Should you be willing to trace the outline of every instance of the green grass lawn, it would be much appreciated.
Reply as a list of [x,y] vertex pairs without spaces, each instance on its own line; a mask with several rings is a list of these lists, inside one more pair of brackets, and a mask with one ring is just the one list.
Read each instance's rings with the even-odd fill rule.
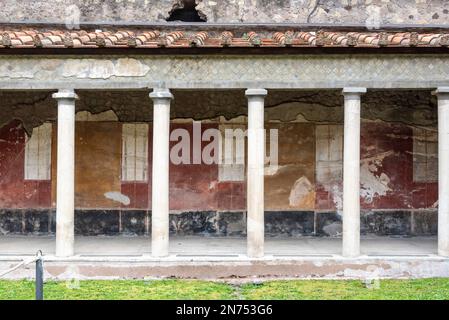
[[[382,280],[376,285],[368,287],[361,281],[325,280],[305,280],[269,281],[259,284],[249,284],[235,285],[219,282],[212,282],[192,280],[174,280],[128,281],[122,280],[108,281],[54,282],[46,282],[44,286],[45,299],[81,299],[86,300],[105,299],[109,300],[132,299],[271,299],[358,299],[426,299],[449,299],[449,279],[421,279],[417,280]],[[0,300],[21,300],[34,298],[34,282],[25,281],[0,281]]]

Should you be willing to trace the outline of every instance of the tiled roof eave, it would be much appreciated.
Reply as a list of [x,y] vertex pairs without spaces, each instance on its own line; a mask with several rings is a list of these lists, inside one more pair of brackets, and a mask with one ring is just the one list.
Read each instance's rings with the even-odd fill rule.
[[427,30],[421,32],[413,31],[408,32],[403,30],[373,31],[362,30],[358,31],[343,31],[328,29],[305,30],[288,28],[269,31],[264,28],[249,30],[247,26],[243,31],[216,28],[199,30],[200,25],[191,30],[187,28],[180,29],[173,25],[173,30],[166,27],[159,29],[153,28],[149,29],[128,27],[105,27],[101,30],[85,28],[81,30],[67,30],[63,28],[32,27],[24,25],[12,27],[0,24],[0,49],[4,52],[19,50],[32,50],[36,52],[54,49],[56,51],[87,49],[93,51],[116,50],[161,50],[174,49],[180,51],[206,51],[214,49],[221,50],[251,49],[262,51],[266,49],[283,51],[316,49],[321,50],[346,50],[353,51],[370,49],[382,51],[407,50],[437,49],[444,52],[449,47],[449,30],[437,30],[433,33]]

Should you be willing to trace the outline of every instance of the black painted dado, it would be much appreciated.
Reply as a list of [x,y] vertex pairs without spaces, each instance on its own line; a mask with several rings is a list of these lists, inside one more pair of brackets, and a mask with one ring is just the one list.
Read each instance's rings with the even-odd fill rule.
[[114,235],[119,234],[119,218],[120,210],[77,210],[75,218],[75,234],[85,235],[89,236],[104,235]]
[[170,214],[170,233],[174,234],[183,235],[212,235],[218,233],[217,214],[218,213],[211,211],[202,212],[188,212],[177,214]]
[[316,235],[322,236],[326,236],[335,237],[341,236],[342,232],[342,215],[338,213],[334,212],[316,212]]
[[218,212],[218,234],[224,236],[246,236],[246,213],[242,212]]
[[[120,233],[127,235],[145,235],[147,230],[146,227],[146,223],[152,219],[147,220],[148,212],[143,210],[124,210],[120,212]],[[151,228],[151,225],[148,227]]]
[[411,221],[411,212],[405,211],[377,211],[375,212],[365,212],[361,214],[361,234],[372,234],[384,236],[387,235],[389,236],[394,235],[402,236],[411,235],[412,228]]
[[313,235],[314,231],[314,211],[278,211],[272,212],[268,211],[270,212],[265,212],[265,234],[269,236],[296,236]]
[[[75,234],[88,236],[105,235],[149,235],[151,231],[151,211],[145,210],[76,210],[75,217]],[[342,216],[337,212],[289,211],[267,211],[265,215],[265,230],[266,236],[330,236],[337,237],[341,236]],[[437,235],[437,211],[401,211],[387,211],[361,212],[361,234],[366,235],[372,234],[384,236]],[[196,212],[175,213],[170,214],[170,233],[174,235],[231,236],[246,236],[246,212],[228,212],[200,211]],[[55,209],[0,209],[0,234],[54,234],[56,229],[56,216]]]
[[24,232],[32,234],[48,234],[50,231],[50,218],[51,210],[45,209],[40,210],[38,209],[26,209],[23,211],[24,217]]
[[412,235],[437,235],[438,229],[438,213],[436,209],[432,211],[421,211],[413,212],[412,217]]
[[23,233],[23,214],[22,210],[2,209],[0,212],[0,234],[19,234]]
[[50,213],[49,214],[49,221],[50,233],[55,234],[56,232],[56,209],[51,209]]

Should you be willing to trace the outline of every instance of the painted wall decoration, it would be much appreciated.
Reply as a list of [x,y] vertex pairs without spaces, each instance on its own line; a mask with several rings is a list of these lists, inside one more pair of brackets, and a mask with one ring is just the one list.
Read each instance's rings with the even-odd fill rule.
[[[100,122],[99,118],[85,119],[77,116],[76,131],[76,207],[86,209],[151,209],[152,133],[151,123],[120,123],[112,118]],[[363,120],[361,134],[361,208],[368,210],[437,208],[437,145],[435,128],[413,127],[408,125]],[[343,130],[341,125],[304,122],[267,122],[266,129],[278,129],[279,165],[276,170],[266,170],[265,181],[265,206],[268,211],[340,211],[342,207],[342,180]],[[0,128],[0,208],[51,208],[55,206],[56,160],[56,124],[47,123],[33,130],[32,136],[28,138],[20,120],[14,120]],[[212,211],[244,211],[246,206],[246,175],[244,166],[227,167],[222,164],[195,163],[193,150],[189,150],[190,164],[170,165],[170,208],[173,212]],[[191,122],[173,122],[171,126],[172,133],[179,128],[188,134],[189,143],[193,145],[195,133],[201,136],[210,128],[219,129],[221,133],[227,128],[245,128],[244,123],[216,122],[211,120],[196,129]],[[180,141],[181,137],[174,135],[170,144],[173,149]],[[211,141],[200,141],[203,150]]]
[[279,163],[278,170],[274,172],[265,171],[265,206],[267,210],[314,210],[315,204],[315,142],[314,125],[307,123],[296,123],[282,124],[268,123],[266,129],[278,129],[278,145]]
[[50,180],[41,179],[32,179],[37,177],[35,176],[25,179],[25,156],[26,134],[21,122],[17,120],[15,120],[0,128],[0,204],[2,208],[43,208],[51,206],[51,184]]

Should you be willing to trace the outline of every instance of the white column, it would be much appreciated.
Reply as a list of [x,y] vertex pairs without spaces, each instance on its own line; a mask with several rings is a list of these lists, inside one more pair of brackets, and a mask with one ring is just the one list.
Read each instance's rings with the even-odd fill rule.
[[440,256],[449,257],[449,87],[439,87],[435,93],[438,99],[438,174],[438,183],[439,187],[438,204],[438,253]]
[[366,92],[366,88],[343,88],[344,102],[344,145],[343,180],[343,233],[342,254],[346,257],[356,257],[360,255],[360,124],[361,102],[361,95]]
[[57,100],[58,104],[57,137],[57,189],[56,212],[56,255],[60,257],[66,257],[74,255],[74,218],[75,156],[75,100],[79,98],[73,90],[61,90],[53,94],[53,98]]
[[153,126],[153,145],[152,190],[152,255],[156,257],[161,257],[168,256],[169,252],[169,140],[170,118],[170,103],[173,98],[173,96],[168,89],[156,89],[149,95],[154,103]]
[[262,89],[248,89],[245,93],[248,99],[248,160],[247,183],[247,255],[252,258],[259,258],[264,256],[264,171],[265,149],[264,116],[264,100],[268,90]]

